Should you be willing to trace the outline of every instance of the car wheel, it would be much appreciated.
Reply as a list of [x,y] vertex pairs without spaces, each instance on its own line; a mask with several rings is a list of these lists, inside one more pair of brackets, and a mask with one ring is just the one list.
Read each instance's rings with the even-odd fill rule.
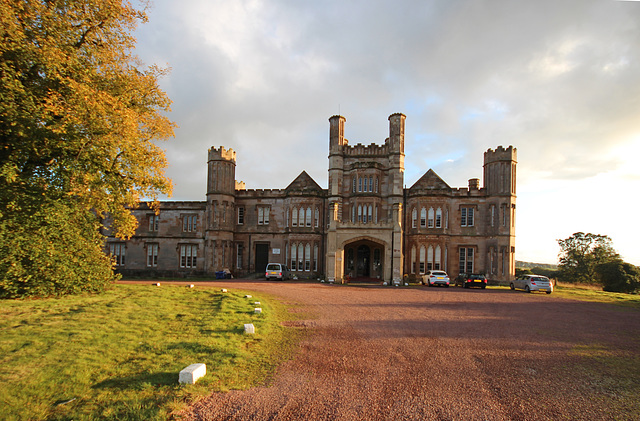
[[449,286],[449,284],[447,284],[444,286],[448,288]]
[[546,291],[546,294],[551,294],[551,291]]
[[525,292],[530,293],[531,291],[529,286],[527,286],[529,285],[525,286]]
[[510,284],[510,288],[511,290],[515,290],[515,286],[513,282],[511,283]]
[[484,289],[486,288],[486,285],[482,285],[481,288]]
[[469,288],[469,285],[466,283],[464,283],[463,286],[463,288]]

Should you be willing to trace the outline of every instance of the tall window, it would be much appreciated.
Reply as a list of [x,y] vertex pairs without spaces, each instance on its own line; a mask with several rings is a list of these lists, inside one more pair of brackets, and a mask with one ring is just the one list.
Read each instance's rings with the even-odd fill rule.
[[491,227],[494,227],[495,225],[495,205],[491,205],[491,211],[490,209],[491,215]]
[[269,219],[270,207],[260,206],[257,208],[258,214],[258,225],[268,225],[269,223]]
[[356,177],[354,176],[352,180],[352,192],[355,193],[356,191]]
[[420,249],[420,273],[423,274],[425,273],[425,257],[426,251],[424,246],[421,246]]
[[310,245],[308,242],[305,247],[305,271],[310,271],[311,265],[310,261],[311,255],[311,250]]
[[435,225],[434,214],[434,210],[433,208],[429,208],[428,213],[428,226],[429,228],[433,228]]
[[421,209],[420,218],[420,226],[422,227],[426,227],[426,220],[427,216],[426,209],[424,208]]
[[474,272],[474,248],[468,248],[460,247],[459,250],[459,269],[460,273],[470,274]]
[[466,208],[462,207],[464,208],[461,208],[461,226],[465,227],[465,226],[469,227],[474,225],[474,208],[470,207]]
[[417,209],[415,208],[413,208],[411,216],[412,220],[412,228],[416,228],[417,226]]
[[368,178],[366,176],[363,178],[363,182],[364,186],[363,191],[366,192],[368,191]]
[[195,268],[197,261],[197,245],[190,245],[180,245],[180,268]]
[[237,214],[238,218],[237,221],[238,225],[243,225],[244,223],[244,211],[245,211],[244,207],[238,207],[237,210]]
[[370,223],[373,221],[373,209],[372,205],[369,205],[368,208],[368,215],[367,222]]
[[376,176],[375,181],[375,193],[378,193],[378,179]]
[[109,248],[110,254],[114,260],[115,266],[125,266],[125,243],[110,243]]
[[358,222],[361,223],[362,221],[362,205],[358,205]]
[[414,245],[411,250],[411,273],[416,273],[416,250]]
[[297,269],[297,247],[295,243],[293,244],[291,244],[291,269],[292,271],[296,271]]
[[303,244],[299,242],[298,247],[298,252],[297,250],[298,258],[298,269],[299,271],[303,271],[304,265],[303,267],[304,248]]
[[441,228],[442,226],[442,212],[441,208],[439,208],[436,210],[435,217],[435,227],[437,228]]
[[183,232],[196,232],[197,228],[197,215],[185,215],[183,218]]
[[311,208],[307,208],[306,213],[306,220],[305,218],[306,225],[307,227],[311,227],[311,218],[312,220]]
[[159,215],[151,214],[153,215],[149,215],[149,231],[153,232],[157,232],[158,230],[159,219]]
[[374,188],[373,190],[373,178],[371,175],[369,178],[369,192],[373,192]]
[[441,247],[438,245],[435,250],[434,269],[436,270],[440,270],[441,268]]
[[147,267],[157,267],[158,261],[158,244],[147,244]]
[[358,192],[362,192],[363,182],[363,180],[360,176],[358,179]]
[[317,206],[315,209],[314,225],[316,228],[319,227],[319,210]]
[[432,270],[434,269],[433,264],[433,247],[430,245],[427,250],[427,270]]
[[298,218],[298,212],[297,208],[294,207],[292,210],[292,226],[295,227],[297,226]]
[[242,243],[238,243],[237,245],[236,243],[236,268],[238,269],[242,269],[243,265],[243,245]]
[[318,270],[318,246],[316,243],[314,246],[314,252],[313,265],[313,269],[316,273]]

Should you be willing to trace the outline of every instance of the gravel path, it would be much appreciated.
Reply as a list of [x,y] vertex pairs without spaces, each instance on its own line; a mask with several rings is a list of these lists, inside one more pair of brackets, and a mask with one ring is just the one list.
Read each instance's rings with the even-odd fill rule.
[[302,343],[294,359],[283,364],[270,385],[249,390],[214,394],[190,408],[183,415],[186,420],[454,420],[635,419],[639,416],[640,396],[628,397],[628,391],[637,392],[640,388],[617,383],[615,376],[617,365],[608,366],[605,356],[622,357],[627,380],[640,382],[640,311],[603,304],[564,300],[551,295],[508,291],[452,288],[411,288],[336,286],[321,284],[229,281],[214,286],[269,292],[288,302],[300,303],[317,318],[299,323],[311,328],[311,334]]

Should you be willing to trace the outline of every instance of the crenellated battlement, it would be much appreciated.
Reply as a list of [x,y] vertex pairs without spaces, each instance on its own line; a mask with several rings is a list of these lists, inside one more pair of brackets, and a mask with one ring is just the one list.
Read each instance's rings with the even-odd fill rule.
[[494,150],[490,148],[484,153],[484,163],[486,164],[491,162],[504,161],[513,161],[517,162],[517,149],[510,145],[506,150],[503,146],[499,146]]
[[214,147],[210,147],[208,154],[208,161],[215,160],[227,160],[236,163],[236,153],[232,148],[226,149],[222,146],[218,149]]
[[373,143],[369,145],[364,145],[360,143],[350,146],[346,145],[342,148],[345,156],[385,156],[389,154],[389,149],[388,138],[384,145],[380,145]]

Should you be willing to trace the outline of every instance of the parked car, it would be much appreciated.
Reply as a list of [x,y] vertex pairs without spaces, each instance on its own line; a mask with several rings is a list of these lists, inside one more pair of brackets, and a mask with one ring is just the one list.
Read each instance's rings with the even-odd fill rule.
[[269,263],[265,270],[265,277],[267,280],[272,279],[286,280],[291,278],[291,274],[287,266],[279,263]]
[[437,270],[428,270],[423,277],[423,284],[430,286],[438,285],[442,285],[449,288],[450,283],[450,279],[446,272]]
[[538,291],[543,291],[547,293],[547,294],[551,294],[553,290],[553,285],[551,281],[547,277],[539,275],[524,275],[514,280],[510,284],[510,288],[513,290],[518,289],[522,289],[527,292]]
[[488,281],[484,274],[460,274],[456,279],[455,286],[461,286],[465,288],[473,287],[474,286],[478,286],[485,290]]

